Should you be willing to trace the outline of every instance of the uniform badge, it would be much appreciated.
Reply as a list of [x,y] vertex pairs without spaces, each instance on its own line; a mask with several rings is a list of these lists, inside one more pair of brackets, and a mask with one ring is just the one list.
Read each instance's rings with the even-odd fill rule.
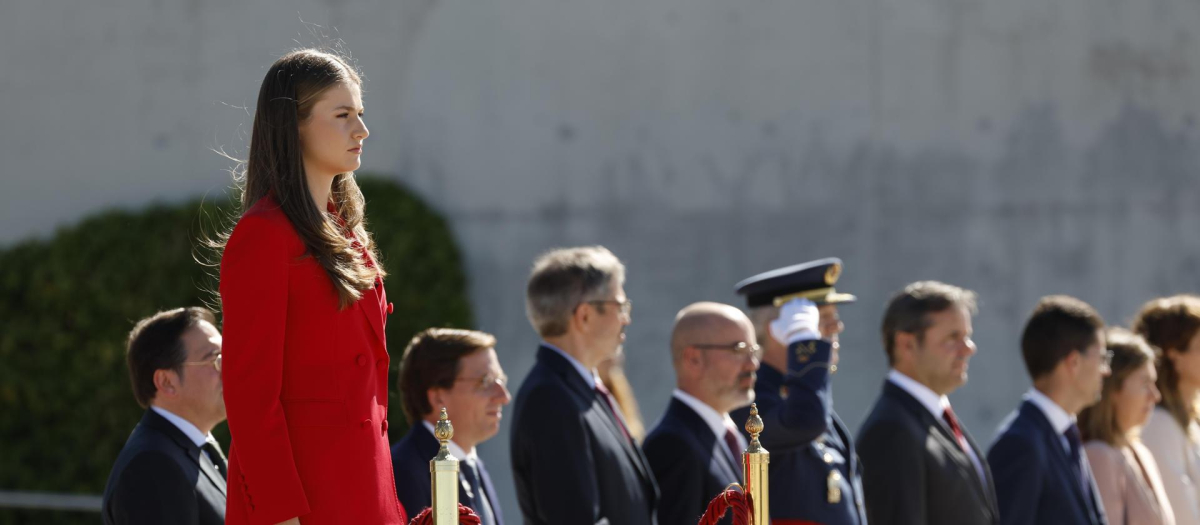
[[842,494],[840,485],[842,478],[841,474],[836,470],[831,470],[827,478],[827,501],[831,504],[836,504],[840,503]]
[[796,344],[795,351],[796,358],[799,363],[806,363],[817,352],[817,342],[813,340],[803,342]]

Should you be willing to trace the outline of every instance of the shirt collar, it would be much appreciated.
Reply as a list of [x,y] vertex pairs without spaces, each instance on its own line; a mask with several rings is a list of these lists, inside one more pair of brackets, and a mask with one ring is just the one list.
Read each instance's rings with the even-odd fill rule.
[[1050,398],[1035,388],[1031,388],[1022,398],[1029,401],[1039,408],[1050,422],[1056,433],[1061,434],[1065,432],[1076,420],[1075,416],[1070,414]]
[[[456,443],[451,439],[447,444],[448,451],[457,459],[461,461],[465,460],[476,461],[478,457],[475,446],[469,451],[465,451]],[[434,425],[430,422],[422,419],[422,423],[431,435],[435,435],[435,430]]]
[[713,408],[707,404],[693,396],[677,388],[673,393],[673,397],[679,400],[696,412],[719,439],[724,439],[727,429],[737,429],[728,413],[723,414],[719,413]]
[[939,395],[923,384],[892,368],[888,374],[887,379],[897,386],[911,395],[916,399],[936,418],[942,419],[945,409],[951,405],[946,395]]
[[596,385],[597,381],[596,374],[586,368],[575,358],[569,354],[548,342],[542,341],[542,345],[556,352],[565,358],[578,372],[583,378],[588,385]]
[[201,433],[195,425],[183,418],[171,412],[156,405],[151,405],[151,409],[170,422],[181,431],[198,447],[202,447],[207,441],[212,440],[211,433],[207,435]]

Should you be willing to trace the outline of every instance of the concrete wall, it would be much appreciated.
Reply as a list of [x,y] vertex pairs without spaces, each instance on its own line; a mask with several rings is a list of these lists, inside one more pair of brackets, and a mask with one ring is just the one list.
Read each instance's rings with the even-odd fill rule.
[[[243,153],[257,87],[268,64],[293,46],[341,37],[367,75],[365,168],[395,174],[449,216],[466,255],[479,327],[499,335],[501,358],[516,388],[531,364],[536,339],[523,316],[522,290],[532,257],[553,246],[603,243],[628,264],[630,298],[637,304],[626,348],[631,376],[649,423],[661,414],[672,386],[666,341],[674,312],[694,300],[736,301],[731,285],[745,276],[785,264],[836,254],[847,262],[841,289],[859,294],[861,303],[844,309],[843,366],[835,378],[838,412],[855,428],[866,414],[886,368],[876,332],[888,294],[912,280],[934,278],[975,289],[981,297],[971,382],[951,397],[963,422],[985,443],[1028,385],[1016,345],[1023,318],[1043,293],[1071,293],[1095,304],[1110,321],[1125,322],[1141,302],[1156,295],[1200,289],[1197,129],[1200,5],[1190,0],[746,0],[555,0],[324,2],[110,0],[80,3],[7,1],[0,9],[0,171],[0,243],[43,234],[94,210],[224,190],[230,163],[210,150]],[[508,478],[507,425],[481,450],[498,482],[510,522],[520,516]]]

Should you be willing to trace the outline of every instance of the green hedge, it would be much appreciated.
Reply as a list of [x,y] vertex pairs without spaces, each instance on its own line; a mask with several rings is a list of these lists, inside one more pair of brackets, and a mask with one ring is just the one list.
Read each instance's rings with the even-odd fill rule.
[[[202,267],[193,257],[206,255],[196,247],[198,237],[227,227],[233,208],[228,200],[158,205],[139,211],[109,211],[86,218],[78,224],[59,230],[51,239],[28,241],[0,250],[0,482],[0,490],[16,490],[100,494],[114,459],[143,412],[133,399],[124,362],[124,339],[135,321],[164,308],[217,303],[215,269]],[[368,222],[390,275],[385,286],[397,312],[388,319],[388,347],[392,355],[389,428],[393,442],[407,429],[394,386],[399,355],[413,334],[428,326],[471,327],[472,321],[459,249],[445,220],[407,190],[387,179],[358,177],[367,200]],[[0,510],[0,523],[96,523],[97,515]],[[227,427],[222,425],[213,433],[228,447]]]

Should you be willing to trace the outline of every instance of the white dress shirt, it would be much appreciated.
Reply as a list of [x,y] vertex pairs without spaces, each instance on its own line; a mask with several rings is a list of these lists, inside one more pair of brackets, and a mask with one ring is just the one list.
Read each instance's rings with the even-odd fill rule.
[[[947,396],[939,395],[923,384],[892,368],[888,374],[887,379],[914,397],[944,426],[953,434],[952,430],[945,421],[944,416],[945,410],[951,406]],[[966,451],[983,485],[987,485],[987,478],[981,461],[973,447],[967,446]]]
[[588,385],[596,385],[599,381],[598,375],[593,370],[589,370],[585,367],[575,358],[569,354],[553,345],[542,340],[542,345],[556,352],[565,358],[578,372]]
[[220,458],[214,458],[208,451],[203,449],[206,442],[212,442],[217,445],[216,439],[210,433],[206,435],[200,432],[198,428],[193,424],[185,419],[167,410],[155,405],[151,405],[151,409],[169,421],[188,437],[196,446],[201,448],[213,463],[217,465]]
[[1064,434],[1069,427],[1076,423],[1076,416],[1069,413],[1055,402],[1035,388],[1031,388],[1022,398],[1031,402],[1040,409],[1051,424],[1053,429],[1057,433],[1065,451],[1070,452],[1070,446],[1068,440]]
[[719,413],[712,407],[693,396],[677,388],[673,392],[673,397],[681,401],[699,415],[710,428],[719,441],[723,442],[727,430],[732,430],[742,450],[746,448],[748,444],[735,425],[728,413]]

